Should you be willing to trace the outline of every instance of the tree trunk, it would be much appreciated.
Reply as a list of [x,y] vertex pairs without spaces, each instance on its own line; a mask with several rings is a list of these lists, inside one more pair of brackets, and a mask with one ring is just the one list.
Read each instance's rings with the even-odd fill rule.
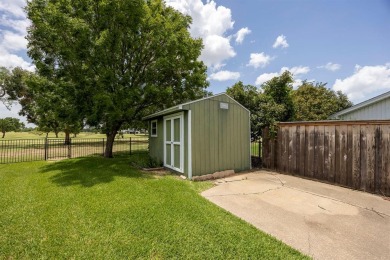
[[68,145],[70,144],[70,132],[66,130],[65,133],[65,143],[63,144]]
[[3,133],[2,138],[5,138],[5,133],[7,132],[1,132]]
[[56,138],[58,138],[58,132],[56,130],[55,133]]
[[116,128],[118,129],[110,130],[107,134],[106,132],[107,139],[106,146],[105,150],[104,157],[109,158],[113,158],[113,146],[116,135],[120,127]]

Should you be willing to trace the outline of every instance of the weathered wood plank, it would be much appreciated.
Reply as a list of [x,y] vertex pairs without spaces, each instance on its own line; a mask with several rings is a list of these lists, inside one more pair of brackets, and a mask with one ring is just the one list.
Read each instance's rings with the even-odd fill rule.
[[352,144],[353,138],[352,125],[348,125],[347,128],[347,157],[346,164],[347,162],[346,168],[347,182],[347,186],[352,187],[353,180],[352,167]]
[[323,152],[324,160],[323,175],[323,179],[328,180],[329,174],[330,165],[329,162],[329,126],[324,126],[324,154]]
[[289,146],[290,142],[289,129],[291,127],[286,127],[284,130],[284,170],[287,174],[291,174],[289,172],[289,162],[290,164],[289,157]]
[[382,161],[382,149],[383,149],[381,140],[382,138],[382,130],[380,125],[377,125],[375,129],[375,162],[374,181],[374,185],[375,193],[379,193],[380,191],[380,183],[382,175],[382,170],[381,172],[382,166],[381,167]]
[[341,125],[340,128],[340,155],[339,153],[340,159],[340,175],[339,184],[343,185],[347,185],[347,138],[347,126],[345,125]]
[[366,188],[368,191],[373,192],[375,191],[374,183],[375,169],[375,148],[376,150],[375,143],[375,130],[376,126],[373,125],[367,126],[367,177],[366,182],[367,180]]
[[309,138],[310,136],[309,131],[309,127],[307,126],[305,126],[304,130],[305,134],[304,132],[305,137],[305,141],[303,145],[304,145],[305,152],[304,165],[304,176],[308,176],[309,175],[308,171],[309,172]]
[[319,179],[319,174],[318,169],[319,165],[318,161],[319,153],[319,147],[318,143],[319,139],[319,126],[314,126],[314,164],[314,169],[313,178]]
[[334,183],[340,183],[340,179],[341,173],[340,175],[341,163],[341,154],[340,156],[341,150],[341,132],[340,125],[336,125],[335,128],[335,164],[334,179]]
[[305,176],[306,166],[305,167],[306,149],[306,143],[305,126],[300,126],[299,131],[299,160],[298,165],[299,165],[297,173],[301,175]]
[[353,125],[352,128],[352,184],[351,188],[359,189],[361,185],[361,172],[360,163],[361,161],[360,156],[361,152],[360,145],[361,136],[360,129],[360,125]]
[[325,179],[324,176],[323,172],[324,166],[324,137],[325,127],[323,126],[316,126],[318,132],[317,137],[317,141],[316,139],[317,145],[317,153],[318,153],[316,162],[317,168],[317,178],[321,180]]
[[280,126],[277,131],[278,132],[277,137],[277,148],[276,146],[277,152],[277,156],[276,167],[280,172],[282,169],[282,154],[283,156],[282,148],[282,144],[283,132]]
[[328,126],[329,132],[329,137],[328,135],[329,141],[329,154],[328,158],[329,162],[329,168],[328,181],[330,182],[334,182],[335,180],[335,160],[336,156],[335,145],[336,147],[335,140],[335,126]]
[[277,139],[275,138],[269,140],[271,147],[270,145],[270,149],[269,151],[271,155],[270,159],[272,160],[270,162],[272,169],[276,169],[277,153],[276,149],[277,145]]
[[364,191],[366,190],[367,178],[367,126],[361,126],[360,151],[361,151],[360,156],[360,173],[361,171],[360,189]]
[[300,160],[301,156],[300,143],[300,128],[302,128],[298,125],[297,127],[296,125],[295,141],[296,139],[295,153],[296,153],[295,169],[294,174],[297,175],[301,175],[299,168],[300,168]]
[[296,148],[297,140],[297,126],[292,126],[290,127],[289,128],[289,162],[288,166],[289,170],[288,170],[291,174],[295,174],[296,170],[297,152]]
[[382,172],[381,181],[380,194],[390,196],[390,125],[386,125],[388,126],[382,126],[382,138],[381,142],[382,146],[382,166],[381,164]]
[[315,147],[315,131],[314,126],[309,126],[307,127],[308,131],[308,141],[307,166],[307,176],[313,178],[314,176],[314,169],[315,171],[314,165]]

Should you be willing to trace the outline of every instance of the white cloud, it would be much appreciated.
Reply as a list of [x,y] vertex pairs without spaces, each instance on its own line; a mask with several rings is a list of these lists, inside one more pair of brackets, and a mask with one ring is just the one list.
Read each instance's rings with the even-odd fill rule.
[[280,48],[285,48],[289,47],[289,44],[288,44],[285,36],[283,35],[279,35],[276,39],[272,47],[275,48],[282,47]]
[[225,71],[227,70],[223,71],[221,71],[214,73],[211,74],[210,77],[211,80],[222,81],[232,80],[236,80],[240,77],[240,73],[238,72]]
[[250,34],[251,32],[251,30],[247,27],[243,28],[242,28],[236,33],[235,37],[237,38],[235,39],[236,43],[241,44],[244,40],[246,35]]
[[166,0],[167,5],[171,6],[184,14],[192,16],[192,24],[190,27],[190,32],[193,37],[199,37],[203,39],[204,48],[200,58],[206,65],[215,69],[216,68],[221,67],[224,61],[235,56],[236,54],[233,48],[230,44],[230,36],[226,36],[226,33],[233,28],[234,22],[231,16],[231,10],[223,6],[217,6],[216,1],[208,1],[204,3],[200,0]]
[[203,43],[205,47],[202,52],[200,58],[207,66],[211,66],[215,69],[223,67],[222,61],[226,60],[226,59],[234,57],[236,53],[233,48],[230,44],[229,39],[216,35],[211,35],[204,38]]
[[296,66],[294,67],[289,68],[287,67],[282,67],[280,73],[282,73],[287,70],[293,74],[295,76],[301,75],[303,74],[307,74],[310,70],[310,68],[306,66]]
[[30,63],[26,61],[21,57],[15,54],[10,53],[6,51],[0,49],[0,66],[5,67],[11,69],[16,67],[20,67],[27,70],[31,71],[35,71],[34,70],[35,67]]
[[5,12],[3,13],[8,13],[15,17],[20,18],[24,18],[26,17],[26,13],[25,15],[23,8],[26,4],[26,1],[24,0],[2,0],[0,3],[0,11]]
[[262,74],[258,77],[257,78],[255,83],[256,85],[260,85],[270,80],[275,77],[279,76],[279,73],[275,72],[276,73],[264,73]]
[[27,50],[27,44],[28,43],[24,36],[10,31],[4,31],[0,32],[0,44],[1,48],[11,51]]
[[25,39],[27,27],[31,24],[27,19],[23,9],[26,3],[24,0],[2,0],[0,3],[0,14],[1,12],[0,22],[3,27],[0,31],[0,65],[11,69],[18,66],[30,71],[34,70],[34,66],[29,62],[25,60],[20,56],[18,52],[27,50],[27,40]]
[[384,65],[370,66],[363,66],[356,65],[354,73],[350,76],[344,79],[336,79],[335,83],[333,86],[333,90],[337,91],[341,91],[347,94],[348,98],[354,101],[358,100],[365,99],[370,95],[378,91],[390,90],[390,63]]
[[264,52],[260,52],[262,53],[251,53],[250,56],[250,60],[247,66],[253,66],[254,68],[263,67],[264,67],[269,64],[273,57],[272,57],[268,55],[264,54]]
[[300,85],[302,84],[302,80],[296,77],[299,75],[307,74],[310,70],[310,68],[306,66],[296,66],[290,68],[286,67],[282,67],[279,72],[268,73],[264,73],[257,77],[256,81],[255,82],[256,85],[260,85],[270,80],[274,77],[280,76],[283,72],[288,70],[292,73],[294,82],[292,84],[294,88],[296,88]]
[[[16,19],[8,15],[3,14],[3,15],[0,16],[0,24],[3,26],[8,28],[25,36],[26,34],[27,36],[27,27],[30,26],[31,22],[27,19]],[[1,12],[1,8],[0,10]]]
[[316,67],[318,68],[322,68],[330,71],[336,71],[340,69],[341,67],[341,65],[336,63],[328,62],[327,64],[320,66]]

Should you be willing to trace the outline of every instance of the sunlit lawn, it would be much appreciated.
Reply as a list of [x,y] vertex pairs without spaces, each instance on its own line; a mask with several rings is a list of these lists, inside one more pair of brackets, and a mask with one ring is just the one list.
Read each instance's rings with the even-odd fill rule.
[[159,177],[148,174],[144,174],[130,165],[145,159],[145,155],[135,155],[131,158],[125,157],[106,159],[97,157],[65,160],[56,162],[37,162],[0,165],[0,259],[133,259],[137,258],[156,259],[284,259],[305,258],[301,254],[200,197],[199,192],[211,186],[210,183],[196,183],[182,180],[174,176]]

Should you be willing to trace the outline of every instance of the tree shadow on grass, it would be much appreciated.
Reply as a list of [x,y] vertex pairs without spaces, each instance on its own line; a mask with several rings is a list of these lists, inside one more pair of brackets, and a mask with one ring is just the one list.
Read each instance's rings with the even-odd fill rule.
[[109,159],[100,157],[90,157],[74,159],[69,159],[48,164],[41,168],[41,172],[46,173],[54,173],[50,178],[51,181],[59,186],[66,186],[79,185],[83,187],[91,187],[98,184],[107,183],[114,181],[115,177],[142,178],[151,178],[151,176],[144,174],[137,169],[130,166],[130,162],[138,159],[137,155],[132,156],[127,156],[127,158],[122,157]]

